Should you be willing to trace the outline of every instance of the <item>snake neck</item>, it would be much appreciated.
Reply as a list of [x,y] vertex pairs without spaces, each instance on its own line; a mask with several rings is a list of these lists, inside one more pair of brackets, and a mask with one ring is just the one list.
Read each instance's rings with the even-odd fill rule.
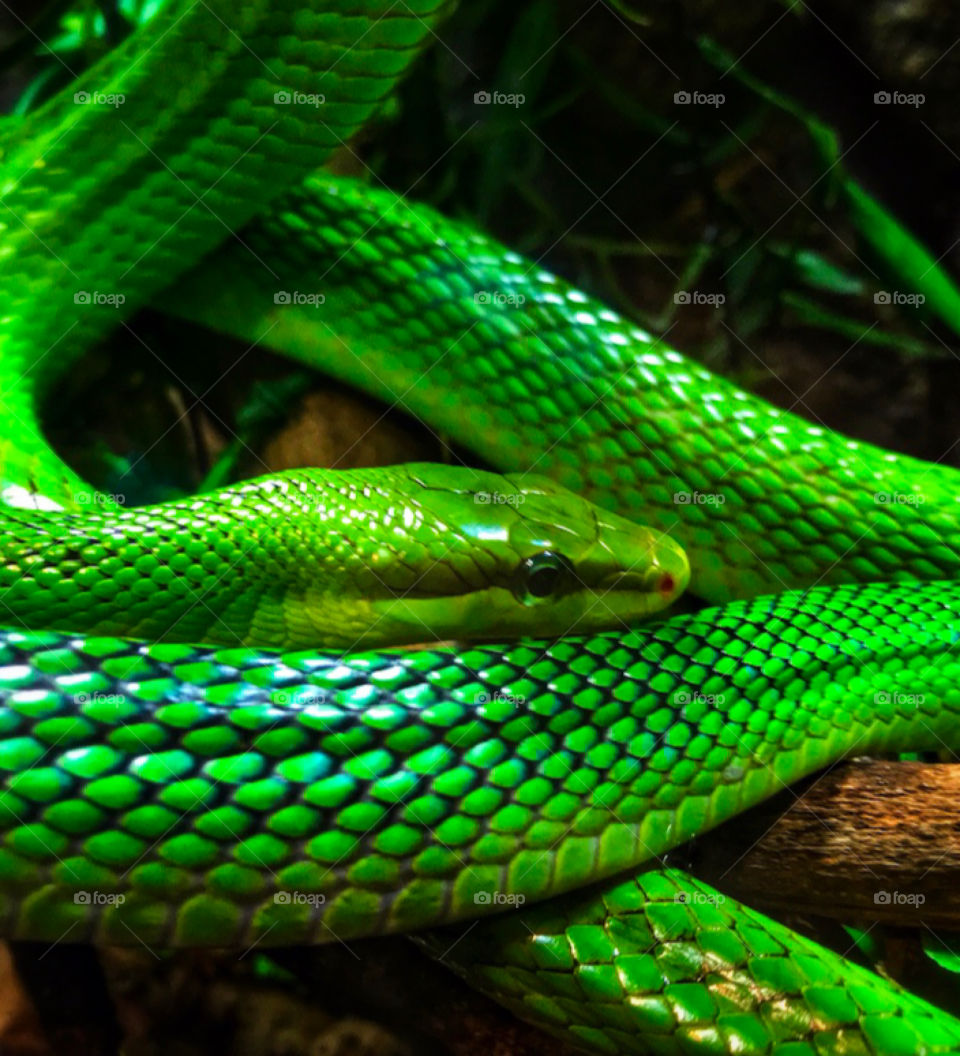
[[[317,644],[346,645],[358,639],[374,618],[366,599],[370,591],[364,539],[354,523],[358,487],[352,482],[322,471],[293,471],[226,488],[204,496],[127,509],[103,502],[97,493],[86,490],[70,495],[77,509],[0,510],[0,551],[5,556],[0,578],[0,597],[7,613],[28,625],[174,641],[287,648]],[[389,490],[383,487],[381,513],[391,509]]]

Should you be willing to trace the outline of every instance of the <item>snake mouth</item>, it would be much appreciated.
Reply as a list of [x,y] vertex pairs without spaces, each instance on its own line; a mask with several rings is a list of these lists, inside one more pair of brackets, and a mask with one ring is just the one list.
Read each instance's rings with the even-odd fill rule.
[[615,571],[604,577],[598,584],[596,590],[601,594],[630,592],[646,596],[659,608],[669,605],[685,590],[690,578],[689,564],[685,551],[670,538],[663,538],[657,543],[652,562],[634,568]]
[[675,577],[670,572],[665,572],[659,577],[659,581],[656,589],[658,593],[664,596],[674,596],[677,592],[677,585]]
[[630,591],[647,594],[657,594],[663,596],[670,596],[679,592],[678,578],[674,573],[657,567],[642,572],[626,571],[613,573],[602,580],[598,585],[598,592],[605,593],[611,591]]

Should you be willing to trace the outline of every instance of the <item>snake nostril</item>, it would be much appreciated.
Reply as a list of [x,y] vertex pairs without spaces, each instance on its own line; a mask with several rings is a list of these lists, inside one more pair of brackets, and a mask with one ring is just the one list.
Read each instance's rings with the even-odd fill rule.
[[670,595],[675,591],[676,585],[675,577],[670,573],[665,573],[661,578],[659,586],[660,593],[664,595]]

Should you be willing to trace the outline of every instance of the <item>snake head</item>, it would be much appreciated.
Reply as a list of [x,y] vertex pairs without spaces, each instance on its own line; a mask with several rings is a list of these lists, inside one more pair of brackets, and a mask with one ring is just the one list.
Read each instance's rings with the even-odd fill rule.
[[600,508],[545,477],[531,474],[506,476],[469,469],[425,464],[392,468],[409,482],[391,520],[409,534],[409,542],[396,548],[397,561],[380,560],[374,577],[367,584],[372,625],[362,634],[362,645],[459,639],[511,638],[524,635],[548,637],[622,629],[668,606],[687,587],[689,564],[681,547],[658,530],[636,524]]
[[36,618],[72,631],[283,648],[331,647],[345,649],[463,639],[507,639],[623,628],[669,604],[688,583],[688,566],[682,550],[664,535],[602,510],[544,477],[498,475],[460,467],[413,465],[348,471],[292,470],[191,498],[142,507],[114,509],[96,504],[77,512],[34,510],[27,524],[14,515],[0,525],[8,558],[0,577],[0,594],[7,612],[25,621]]

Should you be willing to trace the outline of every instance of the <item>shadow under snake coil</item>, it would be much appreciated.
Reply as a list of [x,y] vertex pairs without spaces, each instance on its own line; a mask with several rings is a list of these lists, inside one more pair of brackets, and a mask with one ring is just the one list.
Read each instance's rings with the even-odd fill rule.
[[[960,1052],[960,1022],[678,871],[641,867],[799,778],[852,753],[958,747],[957,473],[852,442],[764,404],[667,348],[612,311],[466,226],[380,191],[313,171],[376,110],[452,4],[350,0],[172,1],[63,95],[5,128],[0,144],[2,488],[0,603],[0,930],[9,937],[163,945],[299,944],[443,925],[520,906],[473,927],[448,956],[472,983],[572,1043],[599,1052],[822,1054]],[[126,511],[95,493],[48,449],[38,418],[49,384],[132,309],[148,302],[322,367],[461,439],[505,475],[424,465],[358,472],[296,471],[177,503]],[[687,584],[686,558],[665,532],[685,547],[695,592],[720,606],[628,630],[624,627],[670,602]],[[300,305],[275,303],[275,289],[302,274],[324,277],[323,326]],[[505,644],[352,652],[352,645],[541,634]],[[877,493],[921,494],[923,504],[877,504]],[[476,294],[493,289],[522,294],[509,308]],[[434,932],[421,941],[442,954],[452,943]],[[681,499],[723,492],[722,506]],[[322,108],[294,101],[323,94]]]

